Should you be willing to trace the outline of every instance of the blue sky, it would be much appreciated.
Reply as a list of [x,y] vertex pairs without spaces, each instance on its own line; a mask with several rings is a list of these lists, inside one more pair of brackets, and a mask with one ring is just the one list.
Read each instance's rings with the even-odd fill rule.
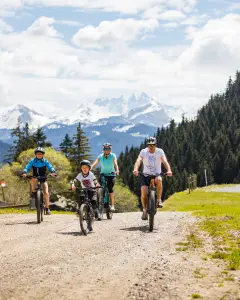
[[133,93],[145,92],[154,97],[160,102],[178,105],[200,106],[208,100],[211,94],[223,90],[229,76],[234,74],[239,67],[240,55],[240,5],[237,1],[215,0],[202,1],[192,0],[94,0],[90,1],[78,0],[1,0],[0,8],[0,108],[19,103],[23,101],[31,107],[38,106],[40,111],[47,107],[49,112],[53,111],[58,104],[59,113],[71,112],[75,106],[98,97],[117,97],[122,94],[128,96]]

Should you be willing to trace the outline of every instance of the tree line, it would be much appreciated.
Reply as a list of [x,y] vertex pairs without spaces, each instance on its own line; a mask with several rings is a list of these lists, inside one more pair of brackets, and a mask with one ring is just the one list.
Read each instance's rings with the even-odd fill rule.
[[[164,180],[165,186],[164,193],[166,197],[176,192],[181,191],[186,189],[188,184],[188,176],[191,174],[197,174],[197,183],[200,187],[205,185],[205,169],[207,176],[208,184],[217,183],[240,183],[240,72],[237,71],[235,80],[229,79],[227,85],[225,92],[211,96],[207,104],[202,107],[198,112],[197,117],[193,120],[189,120],[183,116],[181,122],[177,125],[173,119],[168,127],[163,127],[158,129],[155,135],[157,139],[157,145],[164,150],[172,168],[174,176]],[[128,185],[131,190],[140,196],[140,187],[139,178],[135,178],[132,173],[132,169],[135,162],[141,149],[147,147],[144,141],[139,147],[126,147],[125,151],[120,154],[119,160],[120,172],[123,182]]]

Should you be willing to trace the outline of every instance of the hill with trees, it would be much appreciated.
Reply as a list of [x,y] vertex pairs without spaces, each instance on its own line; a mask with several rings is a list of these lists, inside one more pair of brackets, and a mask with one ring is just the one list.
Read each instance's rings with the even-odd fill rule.
[[[165,179],[165,197],[179,191],[181,191],[187,188],[187,179],[190,174],[196,174],[198,186],[205,186],[204,170],[206,169],[208,183],[240,183],[240,72],[237,70],[235,80],[229,79],[224,93],[211,96],[207,104],[202,107],[198,112],[197,117],[193,120],[189,120],[183,117],[181,123],[177,125],[173,119],[167,128],[159,128],[156,133],[157,145],[164,150],[173,170],[174,177]],[[125,152],[121,153],[119,159],[120,172],[123,182],[128,185],[131,190],[140,196],[140,185],[139,178],[135,178],[132,173],[133,166],[141,149],[147,146],[144,142],[138,147],[126,148]]]

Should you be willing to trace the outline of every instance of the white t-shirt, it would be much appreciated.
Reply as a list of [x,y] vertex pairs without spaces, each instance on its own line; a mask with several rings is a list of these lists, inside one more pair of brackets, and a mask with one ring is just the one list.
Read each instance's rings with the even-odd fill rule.
[[96,178],[94,174],[90,171],[87,176],[84,176],[82,173],[82,172],[77,175],[76,179],[79,181],[80,181],[82,188],[84,188],[95,187],[94,182],[95,179],[96,181]]
[[161,167],[162,161],[161,163],[161,158],[165,156],[165,155],[164,151],[160,148],[156,148],[154,153],[150,153],[148,148],[145,148],[144,150],[143,148],[138,156],[143,158],[143,164],[144,168],[143,169],[143,173],[154,175],[156,174],[160,174],[161,172]]

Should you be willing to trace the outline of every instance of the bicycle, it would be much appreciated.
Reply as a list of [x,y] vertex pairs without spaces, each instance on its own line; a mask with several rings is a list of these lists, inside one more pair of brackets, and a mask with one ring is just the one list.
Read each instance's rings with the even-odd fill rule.
[[[76,187],[76,189],[80,191],[80,192],[81,194],[83,192],[84,196],[84,200],[82,202],[81,199],[78,201],[78,208],[79,218],[80,228],[83,234],[86,235],[91,231],[93,231],[93,226],[95,214],[94,213],[91,201],[89,198],[88,193],[88,191],[93,191],[97,189],[102,188],[102,186],[96,186],[98,187],[82,188]],[[80,193],[80,197],[81,197],[81,195]]]
[[139,172],[140,176],[148,177],[149,183],[147,195],[147,212],[149,216],[148,218],[149,222],[149,231],[153,231],[154,223],[154,218],[157,211],[156,191],[155,178],[159,176],[163,177],[163,176],[167,175],[165,173],[155,174],[155,175],[143,173]]
[[114,173],[106,173],[108,174],[101,173],[100,176],[101,180],[102,190],[98,190],[97,197],[98,207],[101,220],[102,218],[103,220],[104,210],[108,219],[112,219],[113,215],[113,212],[111,211],[110,198],[107,184],[105,176],[111,176],[115,177],[117,175]]
[[[37,180],[35,191],[35,205],[37,212],[37,222],[38,224],[42,222],[43,220],[43,213],[46,214],[45,202],[44,201],[42,185],[41,180],[45,180],[48,178],[52,177],[51,175],[43,176],[37,176],[27,175],[25,178],[29,179],[36,178]],[[30,201],[30,208],[32,208],[31,198]],[[23,176],[21,175],[20,177],[24,178]]]

